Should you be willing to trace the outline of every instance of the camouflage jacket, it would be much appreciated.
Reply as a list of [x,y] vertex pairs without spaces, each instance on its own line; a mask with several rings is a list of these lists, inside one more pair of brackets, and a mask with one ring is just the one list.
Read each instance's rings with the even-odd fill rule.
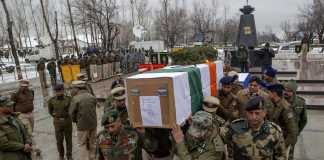
[[116,136],[113,136],[109,134],[106,130],[104,130],[99,133],[97,137],[97,159],[100,160],[135,160],[136,158],[136,152],[135,154],[137,147],[139,138],[136,132],[128,129],[122,129],[120,133]]
[[279,125],[281,128],[283,132],[283,135],[285,139],[285,143],[287,147],[290,145],[295,144],[297,140],[298,129],[297,126],[296,120],[293,112],[291,108],[290,109],[290,104],[284,99],[280,99],[278,102],[274,103],[274,106],[267,115],[269,120]]
[[234,160],[286,160],[286,150],[282,133],[280,127],[273,123],[266,120],[257,132],[252,131],[248,126],[248,121],[244,119],[240,119],[232,122],[232,124],[230,125],[225,137],[225,142],[233,147],[233,156],[232,154]]
[[231,121],[240,117],[243,115],[243,108],[240,104],[238,100],[237,96],[231,93],[228,95],[223,95],[220,93],[218,98],[219,98],[221,105],[222,105],[217,112],[218,115],[227,121]]
[[200,144],[195,143],[191,143],[191,142],[187,140],[181,143],[177,144],[176,145],[177,153],[179,157],[180,160],[222,160],[223,158],[225,149],[223,141],[218,133],[220,132],[216,131],[216,130],[212,132],[212,134],[206,140],[199,143]]
[[305,99],[304,99],[301,97],[294,95],[291,100],[292,101],[287,101],[290,103],[293,110],[294,111],[297,124],[298,128],[298,133],[301,134],[299,133],[303,130],[307,123],[307,112],[306,108]]

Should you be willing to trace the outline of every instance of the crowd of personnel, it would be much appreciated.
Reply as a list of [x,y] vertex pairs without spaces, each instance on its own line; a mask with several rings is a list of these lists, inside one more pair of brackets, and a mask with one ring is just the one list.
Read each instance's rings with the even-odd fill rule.
[[[132,128],[128,116],[126,105],[125,83],[121,77],[112,83],[110,96],[106,100],[101,122],[97,122],[97,115],[96,110],[98,103],[84,79],[72,82],[69,97],[66,93],[64,85],[59,83],[54,86],[55,94],[48,102],[48,110],[53,119],[57,147],[60,160],[72,160],[72,140],[73,124],[76,122],[79,152],[78,156],[74,155],[75,159],[86,160],[118,160],[140,159],[149,160],[171,160],[175,159],[186,160],[218,160],[229,159],[240,160],[244,159],[253,160],[259,159],[278,160],[293,159],[294,147],[297,141],[298,136],[304,128],[307,122],[307,114],[304,99],[296,95],[297,83],[293,80],[281,83],[276,80],[276,70],[270,67],[265,71],[262,79],[255,76],[250,77],[248,88],[244,89],[238,81],[238,74],[234,71],[227,72],[220,82],[221,86],[217,97],[209,96],[203,98],[201,111],[195,113],[187,119],[183,125],[174,125],[173,129],[151,128]],[[33,109],[34,92],[30,89],[28,81],[22,80],[18,91],[10,97],[1,96],[0,101],[0,159],[7,160],[28,160],[35,149],[32,136],[34,126]],[[97,127],[100,123],[105,128],[97,133]]]
[[[80,65],[81,73],[85,73],[90,81],[96,82],[101,80],[110,78],[117,75],[117,74],[124,73],[124,74],[136,72],[139,64],[149,63],[148,58],[150,53],[154,53],[152,50],[128,49],[123,49],[123,50],[111,52],[101,52],[96,50],[87,52],[83,54],[78,57],[73,55],[69,56],[65,56],[62,60],[59,60],[56,64],[56,60],[54,58],[49,61],[46,66],[46,61],[42,58],[37,64],[37,69],[40,79],[41,86],[44,88],[47,88],[46,73],[46,68],[50,76],[52,86],[56,86],[57,76],[57,71],[56,73],[57,66],[68,65]],[[59,66],[59,72],[63,78],[62,73]]]
[[[92,80],[91,69],[91,63],[96,65],[107,56],[107,62],[117,61],[122,62],[120,58],[109,58],[110,55],[93,55],[89,56],[83,56],[78,63],[82,63],[82,58],[86,58],[86,70],[90,68],[90,75],[85,78],[80,75],[78,81],[73,81],[68,95],[64,84],[54,82],[55,96],[48,100],[48,112],[52,116],[58,153],[60,160],[68,159],[91,160],[203,160],[255,160],[259,159],[270,160],[293,160],[294,150],[298,137],[303,130],[307,123],[307,112],[304,98],[295,95],[298,87],[295,80],[280,82],[276,79],[277,70],[268,65],[265,69],[263,77],[251,76],[247,88],[244,88],[238,80],[238,73],[231,70],[225,70],[225,76],[220,80],[221,86],[217,95],[204,97],[201,103],[201,110],[192,114],[182,125],[176,125],[171,129],[138,127],[134,129],[129,120],[126,104],[126,96],[125,83],[121,76],[111,84],[109,97],[105,100],[101,122],[97,122],[97,110],[98,102],[86,80]],[[34,105],[34,92],[29,87],[29,82],[21,79],[19,90],[8,97],[0,96],[0,160],[30,160],[33,152],[37,149],[33,140],[34,119],[33,115]],[[78,146],[79,150],[78,155],[72,155],[73,141],[72,143],[73,123],[76,124]],[[61,64],[78,62],[72,57],[69,61],[65,59]],[[98,125],[102,125],[104,130],[97,132]],[[37,68],[46,69],[43,64]]]

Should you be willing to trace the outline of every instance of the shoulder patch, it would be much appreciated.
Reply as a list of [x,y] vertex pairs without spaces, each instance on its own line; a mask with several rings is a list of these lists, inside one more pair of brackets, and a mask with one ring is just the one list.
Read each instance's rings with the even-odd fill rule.
[[268,122],[269,126],[271,126],[271,128],[275,129],[277,131],[282,132],[282,130],[280,126],[272,122]]
[[239,120],[234,120],[231,124],[231,128],[234,132],[238,133],[242,133],[246,131],[248,128],[248,124],[246,120],[244,119],[237,119]]

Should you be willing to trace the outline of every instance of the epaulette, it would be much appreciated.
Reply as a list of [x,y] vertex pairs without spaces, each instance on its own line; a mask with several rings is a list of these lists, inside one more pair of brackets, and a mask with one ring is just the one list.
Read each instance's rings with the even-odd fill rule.
[[236,133],[240,133],[238,134],[245,132],[247,129],[248,131],[248,124],[246,119],[238,119],[231,122],[231,129]]
[[298,101],[303,101],[301,102],[306,103],[306,101],[303,97],[297,96],[296,97]]
[[280,132],[281,134],[282,132],[282,130],[280,126],[272,122],[268,121],[267,122],[271,128],[271,129],[274,128],[275,130]]

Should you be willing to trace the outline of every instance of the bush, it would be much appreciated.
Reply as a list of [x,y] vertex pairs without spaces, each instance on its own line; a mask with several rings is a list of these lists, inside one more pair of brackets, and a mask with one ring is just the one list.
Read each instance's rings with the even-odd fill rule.
[[183,49],[172,53],[170,56],[172,59],[173,65],[189,65],[205,63],[207,60],[211,61],[215,61],[217,58],[217,49],[216,51],[213,47],[207,46],[198,46],[190,48],[185,48]]

